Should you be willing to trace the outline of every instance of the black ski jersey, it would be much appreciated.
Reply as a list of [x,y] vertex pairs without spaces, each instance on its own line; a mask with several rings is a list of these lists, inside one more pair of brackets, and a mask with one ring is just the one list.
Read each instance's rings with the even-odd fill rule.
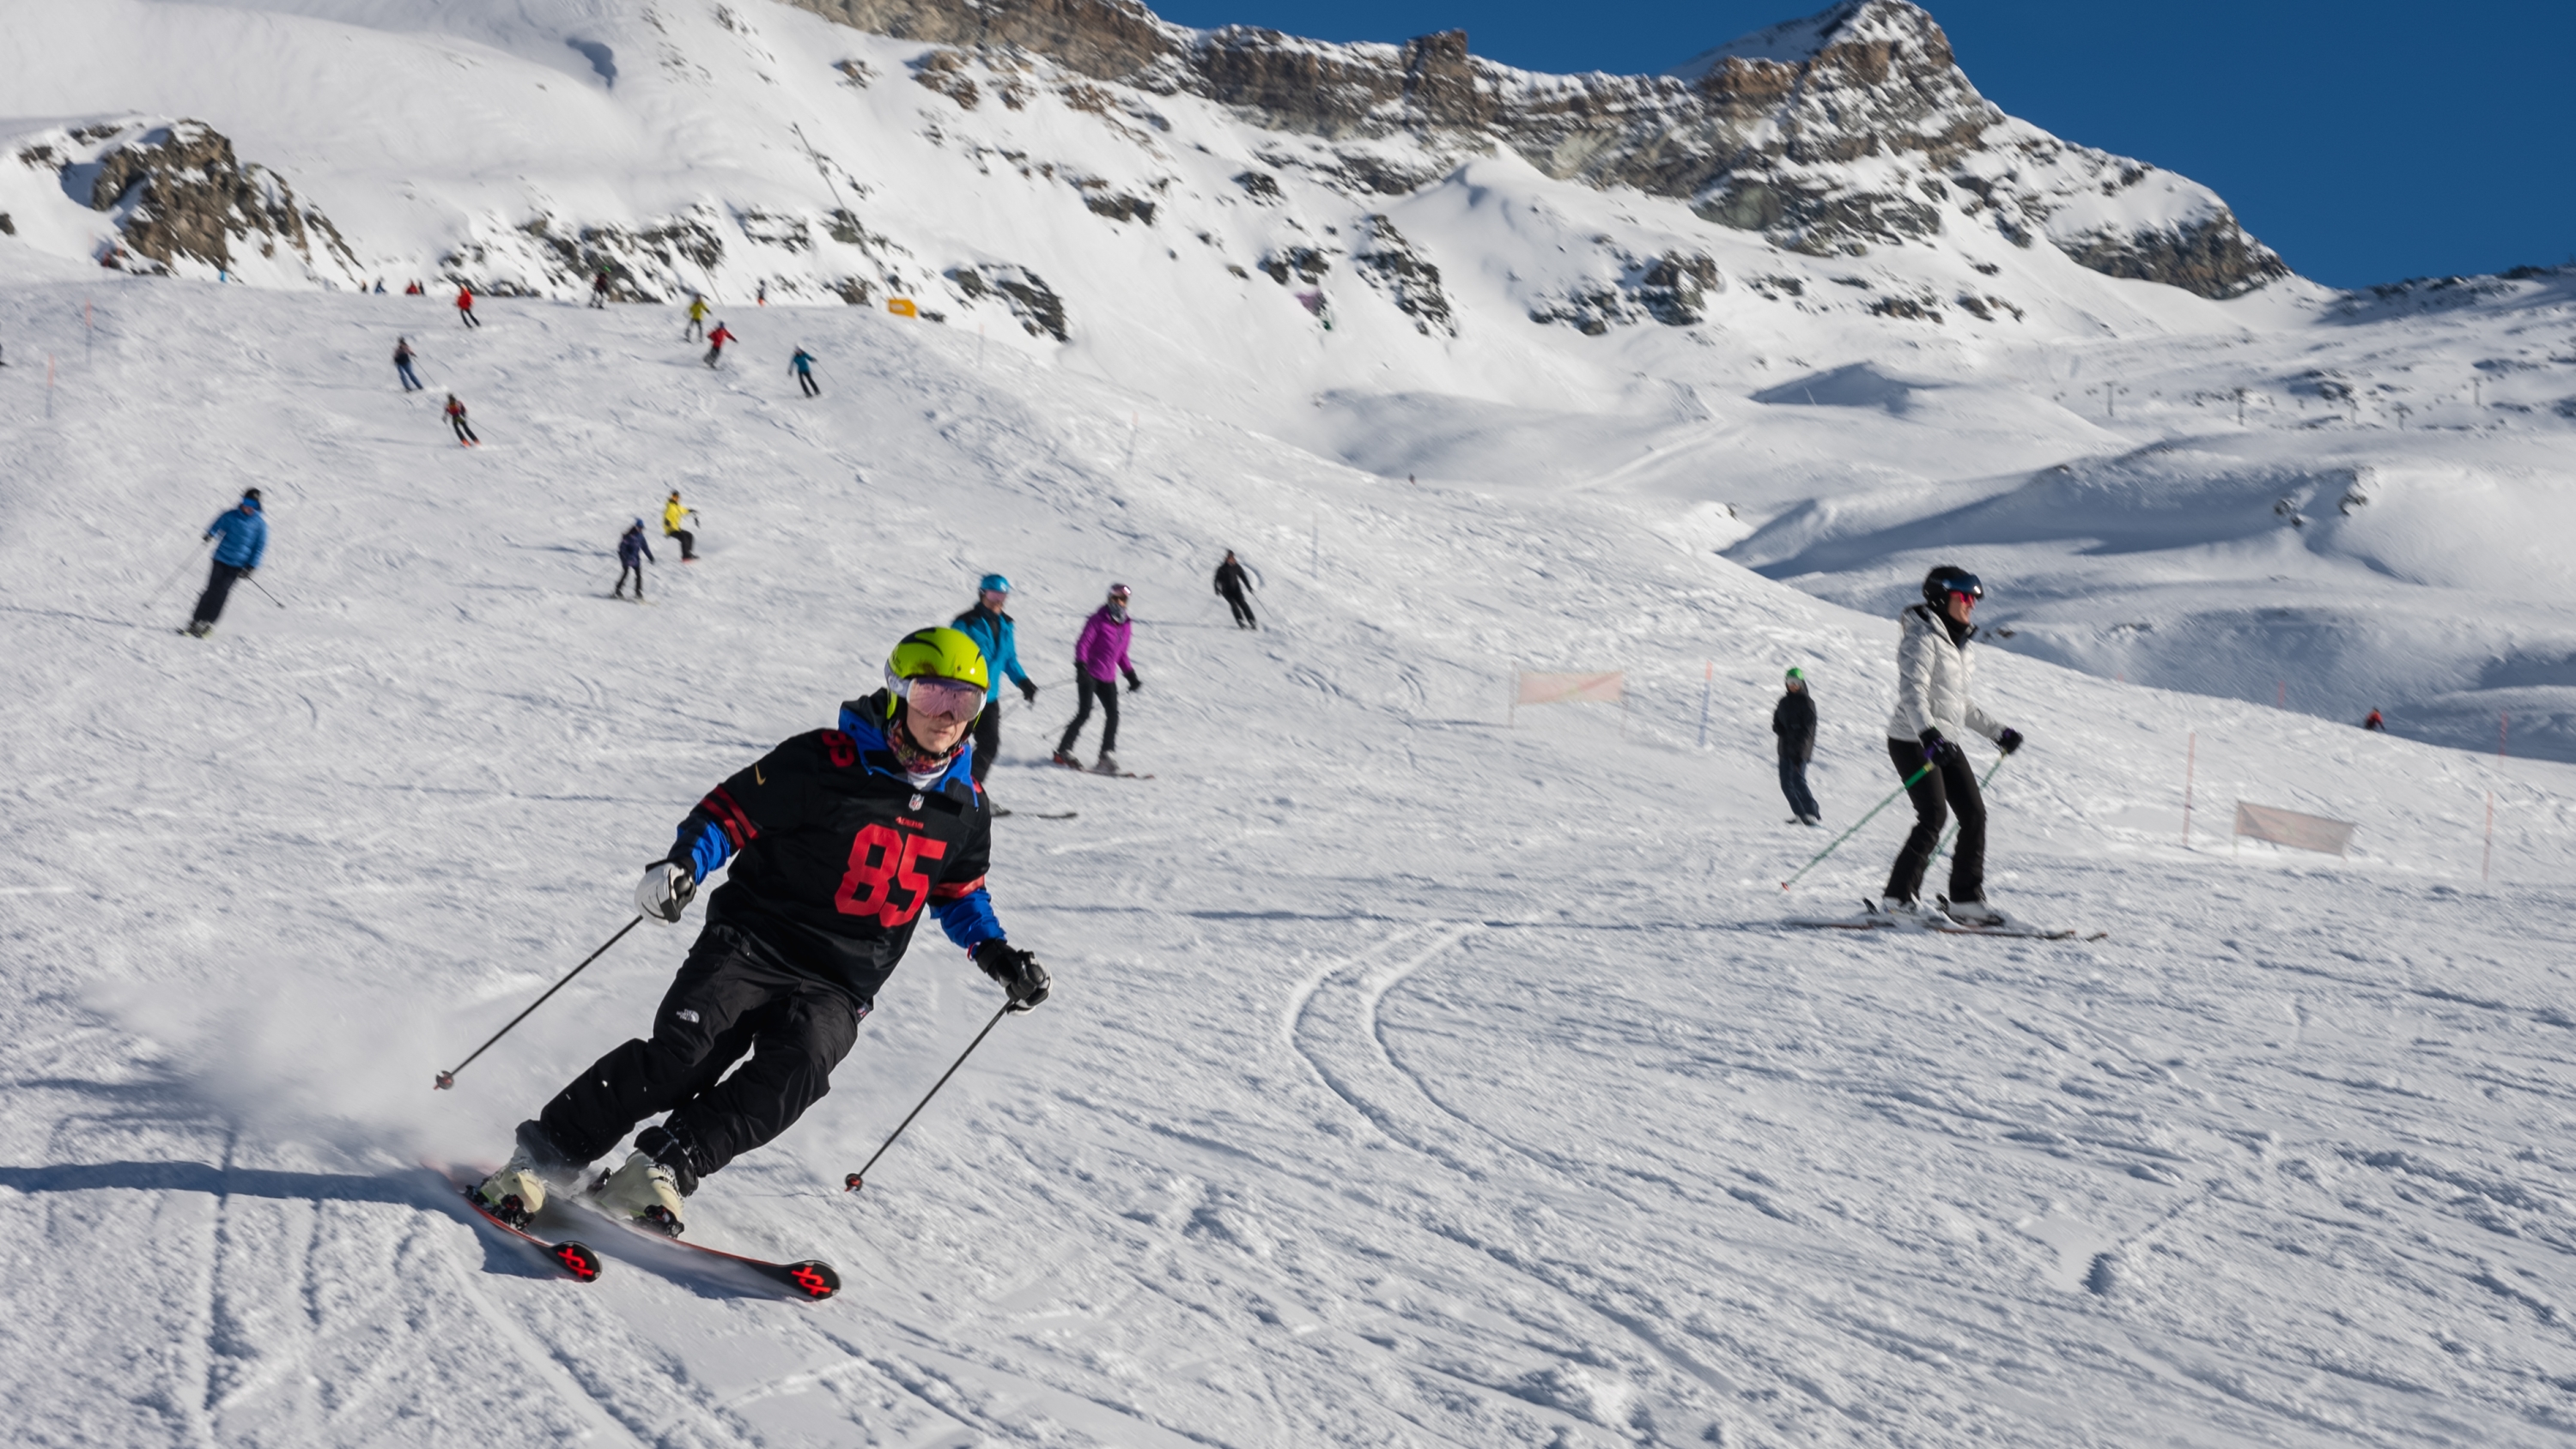
[[882,733],[886,694],[843,704],[840,728],[792,737],[711,791],[681,824],[669,860],[688,866],[701,883],[731,860],[730,876],[709,898],[708,921],[753,935],[794,966],[838,984],[868,1004],[902,958],[923,908],[932,908],[951,940],[964,949],[1004,936],[984,888],[990,848],[990,812],[971,775],[971,741],[938,780],[916,789],[899,770]]

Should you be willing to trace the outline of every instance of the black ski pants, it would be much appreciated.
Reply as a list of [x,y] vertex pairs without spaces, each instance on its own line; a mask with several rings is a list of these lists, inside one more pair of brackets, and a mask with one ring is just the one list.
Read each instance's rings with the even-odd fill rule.
[[644,597],[643,572],[640,563],[631,565],[621,563],[621,569],[612,596],[622,596],[630,572],[635,580],[636,597],[640,600]]
[[196,605],[192,617],[193,622],[207,624],[215,623],[223,610],[234,582],[246,572],[244,568],[215,561],[211,566],[209,580]]
[[684,529],[666,530],[666,536],[676,539],[679,545],[681,558],[685,561],[694,559],[694,532]]
[[819,396],[819,387],[810,372],[800,371],[796,376],[804,396],[810,397]]
[[480,324],[471,308],[459,308],[459,313],[462,323],[469,328],[479,328]]
[[1225,590],[1223,595],[1229,605],[1234,621],[1238,627],[1259,627],[1248,602],[1239,590]]
[[460,443],[478,443],[479,439],[470,426],[464,414],[450,414],[449,420]]
[[1001,732],[1002,703],[998,698],[989,699],[973,728],[974,752],[970,767],[973,780],[980,788],[998,756]]
[[1090,717],[1095,699],[1099,703],[1105,718],[1101,749],[1105,753],[1115,752],[1119,721],[1118,684],[1116,679],[1098,680],[1077,667],[1075,681],[1078,693],[1077,713],[1062,735],[1058,748],[1059,753],[1071,755],[1080,734]]
[[[1936,767],[1906,787],[1918,818],[1893,867],[1884,895],[1901,900],[1917,900],[1924,875],[1952,809],[1957,813],[1960,828],[1952,855],[1948,893],[1952,901],[1982,901],[1986,816],[1974,770],[1954,741]],[[1917,741],[1890,738],[1888,747],[1900,779],[1909,780],[1927,763],[1924,749]]]
[[1784,754],[1779,759],[1779,778],[1784,794],[1794,814],[1802,818],[1820,817],[1821,811],[1805,778],[1808,761],[1798,756]]
[[748,932],[712,923],[702,931],[658,1009],[650,1039],[629,1041],[606,1054],[551,1100],[536,1120],[564,1158],[587,1165],[613,1150],[643,1119],[668,1112],[665,1122],[639,1136],[637,1146],[672,1169],[684,1194],[742,1153],[774,1139],[828,1092],[830,1074],[851,1048],[870,1004],[819,978],[796,971]]

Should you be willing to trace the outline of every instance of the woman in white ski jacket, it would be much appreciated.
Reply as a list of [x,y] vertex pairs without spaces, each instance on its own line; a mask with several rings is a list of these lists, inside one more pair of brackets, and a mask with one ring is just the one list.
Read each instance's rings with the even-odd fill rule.
[[2005,919],[1984,900],[1983,869],[1986,818],[1975,775],[1957,740],[1972,731],[1993,740],[2007,755],[2021,746],[2022,736],[1985,713],[1971,697],[1968,645],[1975,632],[1969,618],[1983,591],[1979,579],[1964,570],[1946,565],[1931,570],[1923,584],[1924,603],[1904,610],[1898,654],[1897,704],[1888,725],[1890,755],[1919,816],[1890,873],[1880,910],[1895,913],[1920,914],[1919,888],[1951,808],[1957,812],[1960,828],[1952,859],[1946,914],[1967,925],[1996,925]]

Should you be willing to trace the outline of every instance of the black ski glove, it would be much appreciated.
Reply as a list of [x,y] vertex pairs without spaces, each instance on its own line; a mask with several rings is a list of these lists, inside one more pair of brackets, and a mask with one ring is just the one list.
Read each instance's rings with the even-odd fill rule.
[[1005,940],[995,939],[978,944],[973,953],[974,961],[988,976],[1004,986],[1010,1000],[1009,1009],[1015,1012],[1027,1012],[1047,999],[1051,984],[1049,974],[1032,952],[1010,947]]
[[665,860],[655,862],[647,867],[636,888],[634,902],[638,913],[664,923],[677,923],[693,896],[697,885],[692,869],[688,865]]
[[1937,728],[1925,728],[1918,736],[1927,762],[1938,764],[1945,754],[1956,749]]
[[2011,728],[2005,728],[1997,738],[1997,743],[2003,754],[2009,755],[2013,753],[2022,745],[2024,738],[2020,732]]
[[1034,682],[1023,680],[1018,685],[1026,703],[1033,704],[1039,692],[1039,687]]
[[1125,676],[1128,691],[1132,693],[1141,691],[1141,680],[1134,672],[1130,671]]

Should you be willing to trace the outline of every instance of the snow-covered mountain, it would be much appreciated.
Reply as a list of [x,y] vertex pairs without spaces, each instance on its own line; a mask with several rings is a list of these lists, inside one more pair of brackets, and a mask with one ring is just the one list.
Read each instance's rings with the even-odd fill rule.
[[[2,255],[32,252],[199,281],[222,274],[260,286],[473,285],[488,295],[574,298],[604,264],[624,304],[709,293],[740,331],[751,304],[914,304],[921,317],[1169,406],[1255,428],[1381,473],[1498,488],[1615,488],[1764,529],[1735,556],[1818,593],[1878,609],[1944,548],[2003,576],[2013,646],[2112,675],[2353,719],[2378,706],[2401,732],[2480,748],[2510,712],[2523,747],[2576,759],[2576,628],[2542,537],[2568,520],[2562,451],[2576,408],[2566,280],[2550,272],[2344,297],[2295,278],[2202,186],[2038,132],[1978,96],[1928,14],[1899,0],[1857,0],[1705,52],[1662,77],[1538,76],[1477,60],[1454,32],[1395,46],[1317,44],[1246,27],[1193,32],[1120,0],[1056,4],[661,4],[615,0],[421,6],[342,0],[241,7],[105,0],[86,7],[21,6],[0,41]],[[2049,496],[2079,476],[2093,502],[2161,520],[2113,544]],[[2505,609],[2459,579],[2497,580]]]

